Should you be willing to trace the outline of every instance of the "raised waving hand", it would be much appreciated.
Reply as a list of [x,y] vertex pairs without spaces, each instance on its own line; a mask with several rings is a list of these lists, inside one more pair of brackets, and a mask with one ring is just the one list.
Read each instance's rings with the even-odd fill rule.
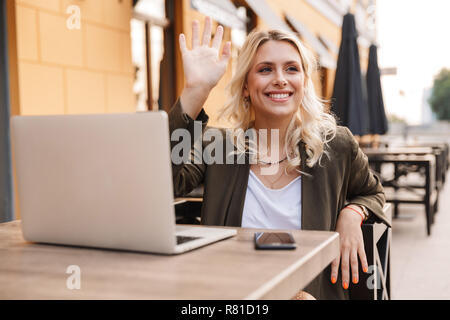
[[227,42],[223,47],[221,54],[220,51],[223,35],[223,26],[218,26],[211,44],[212,20],[207,16],[205,23],[203,34],[200,39],[200,27],[199,22],[195,20],[192,24],[192,43],[190,51],[187,47],[185,35],[180,33],[179,42],[182,57],[185,80],[185,86],[182,94],[180,98],[183,109],[191,118],[195,119],[200,111],[210,92],[214,88],[225,73],[231,53],[231,43]]

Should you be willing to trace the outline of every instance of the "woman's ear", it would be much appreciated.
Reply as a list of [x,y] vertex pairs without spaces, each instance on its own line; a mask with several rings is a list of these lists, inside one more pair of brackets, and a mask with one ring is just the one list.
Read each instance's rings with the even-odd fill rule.
[[245,83],[243,89],[243,96],[245,97],[249,97],[249,93],[247,83]]

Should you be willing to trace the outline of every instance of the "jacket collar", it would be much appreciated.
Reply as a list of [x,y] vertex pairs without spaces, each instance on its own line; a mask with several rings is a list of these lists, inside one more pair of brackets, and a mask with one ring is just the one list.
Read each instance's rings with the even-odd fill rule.
[[306,146],[302,140],[299,145],[301,161],[300,169],[302,173],[301,186],[301,206],[302,210],[301,215],[301,230],[317,230],[320,224],[318,220],[320,216],[315,208],[315,203],[317,200],[317,194],[314,194],[314,189],[313,182],[314,184],[313,172],[312,168],[308,167],[306,163],[307,156],[306,151]]

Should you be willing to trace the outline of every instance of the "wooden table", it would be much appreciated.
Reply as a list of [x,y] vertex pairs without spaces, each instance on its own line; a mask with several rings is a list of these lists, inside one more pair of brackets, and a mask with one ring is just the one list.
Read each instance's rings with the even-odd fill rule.
[[366,155],[388,155],[409,154],[417,154],[421,155],[426,154],[432,154],[433,152],[433,148],[429,147],[389,147],[387,148],[364,148],[362,149]]
[[[0,224],[0,299],[231,299],[289,299],[316,277],[339,253],[339,236],[336,232],[306,231],[297,230],[292,231],[298,246],[296,250],[258,251],[254,249],[253,236],[256,229],[238,229],[237,236],[184,254],[173,256],[39,244],[25,242],[22,236],[20,220],[7,223]],[[72,265],[79,266],[81,272],[80,279],[81,289],[68,289],[66,283],[71,274],[66,274],[66,269]]]
[[436,141],[434,142],[418,142],[411,145],[406,144],[395,147],[396,148],[408,149],[427,148],[431,148],[436,156],[436,168],[437,174],[440,174],[440,176],[436,178],[437,182],[441,181],[441,187],[445,183],[446,177],[446,172],[449,167],[449,144],[446,142],[440,142]]
[[365,154],[370,158],[368,159],[385,156],[406,155],[426,155],[431,154],[435,156],[435,185],[438,191],[441,190],[445,182],[445,176],[447,168],[447,163],[446,159],[447,155],[443,146],[436,145],[436,146],[421,146],[402,146],[398,147],[378,148],[364,148],[363,150]]

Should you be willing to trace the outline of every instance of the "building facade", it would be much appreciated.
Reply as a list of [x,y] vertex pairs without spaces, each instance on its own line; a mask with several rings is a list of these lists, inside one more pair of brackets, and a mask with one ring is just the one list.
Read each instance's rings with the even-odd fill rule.
[[134,111],[134,99],[133,90],[134,72],[131,60],[130,20],[132,13],[132,0],[88,0],[84,1],[70,0],[8,0],[11,20],[9,26],[13,29],[9,33],[16,50],[10,49],[11,73],[17,73],[16,82],[12,96],[17,98],[12,103],[13,114],[23,115],[128,112]]

